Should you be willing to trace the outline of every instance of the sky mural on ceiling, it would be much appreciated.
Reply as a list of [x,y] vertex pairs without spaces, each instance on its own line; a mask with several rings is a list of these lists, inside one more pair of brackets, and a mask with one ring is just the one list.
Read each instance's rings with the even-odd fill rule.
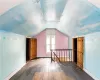
[[97,7],[93,4],[89,2],[87,1],[89,0],[24,0],[26,1],[21,1],[21,3],[15,6],[7,11],[3,14],[0,15],[0,30],[9,31],[7,32],[12,32],[23,35],[29,36],[33,36],[35,35],[46,28],[56,28],[62,32],[69,35],[70,36],[78,35],[82,35],[94,32],[96,32],[100,31],[100,11],[99,7]]

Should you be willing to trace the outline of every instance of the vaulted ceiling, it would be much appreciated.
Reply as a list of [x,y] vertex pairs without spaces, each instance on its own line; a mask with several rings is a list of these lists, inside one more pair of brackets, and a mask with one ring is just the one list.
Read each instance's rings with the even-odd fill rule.
[[7,0],[4,0],[0,1],[0,30],[9,31],[7,32],[12,32],[23,35],[28,36],[33,36],[37,34],[41,31],[45,29],[46,28],[56,28],[62,32],[69,35],[70,36],[78,35],[82,35],[86,34],[100,31],[100,1],[98,0]]

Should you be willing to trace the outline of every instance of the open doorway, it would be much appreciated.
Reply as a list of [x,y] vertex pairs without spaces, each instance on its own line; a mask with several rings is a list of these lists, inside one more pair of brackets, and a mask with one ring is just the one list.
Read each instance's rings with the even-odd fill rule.
[[84,48],[84,43],[83,45],[84,41],[84,37],[79,37],[77,38],[73,38],[73,51],[74,57],[74,61],[77,65],[79,67],[82,69],[83,69],[83,57],[84,53],[83,55],[84,51],[83,52]]
[[29,55],[30,51],[29,53],[30,50],[30,48],[29,44],[30,46],[29,39],[30,38],[26,38],[26,61],[29,61],[30,60]]
[[73,38],[73,49],[74,57],[74,61],[77,65],[77,38]]
[[26,61],[32,60],[37,58],[37,39],[35,38],[26,38]]

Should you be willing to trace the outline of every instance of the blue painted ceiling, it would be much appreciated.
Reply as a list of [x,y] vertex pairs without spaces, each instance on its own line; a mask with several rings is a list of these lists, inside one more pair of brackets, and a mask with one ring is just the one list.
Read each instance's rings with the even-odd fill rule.
[[37,34],[41,31],[45,29],[46,28],[56,28],[62,32],[69,35],[70,36],[78,35],[82,34],[82,35],[86,34],[100,31],[100,9],[95,6],[86,0],[26,0],[24,1],[18,5],[10,9],[0,16],[0,30],[9,31],[7,32],[12,32],[23,35],[28,36],[33,36]]

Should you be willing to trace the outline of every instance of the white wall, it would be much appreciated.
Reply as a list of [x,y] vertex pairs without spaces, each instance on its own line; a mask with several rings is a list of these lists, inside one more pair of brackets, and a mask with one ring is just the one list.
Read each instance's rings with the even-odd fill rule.
[[[0,80],[4,80],[8,75],[17,69],[23,66],[26,62],[26,40],[24,36],[12,33],[2,32],[0,32],[0,57],[1,55],[0,60],[1,63],[0,68],[1,68],[0,72],[2,72]],[[2,62],[1,60],[2,58]]]

